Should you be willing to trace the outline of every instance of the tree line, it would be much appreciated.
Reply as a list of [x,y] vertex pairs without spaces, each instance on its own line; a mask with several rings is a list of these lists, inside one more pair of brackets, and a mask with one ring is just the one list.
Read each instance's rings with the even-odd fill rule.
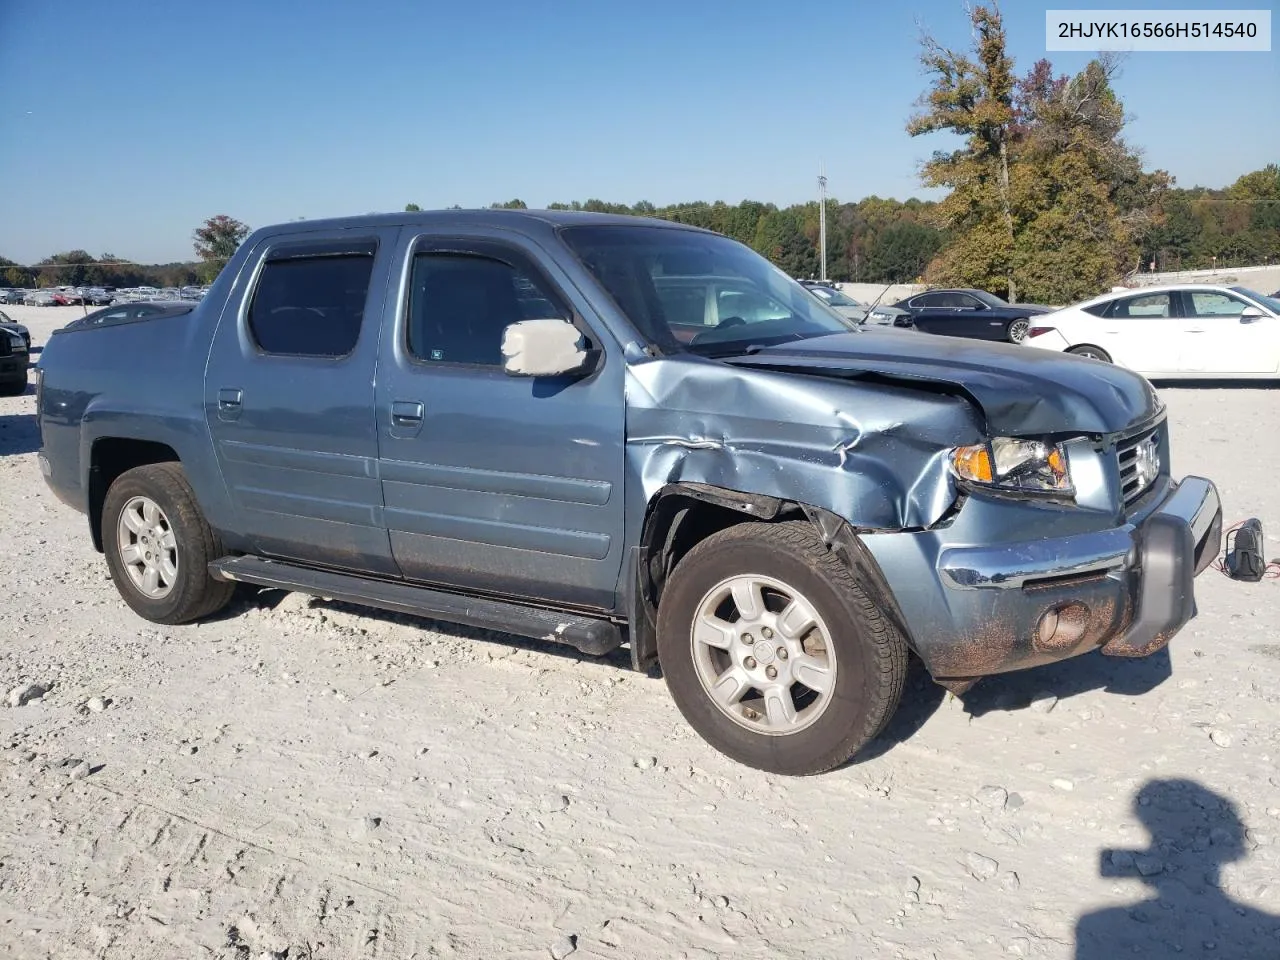
[[77,249],[54,254],[34,265],[24,266],[0,256],[0,284],[15,288],[46,288],[60,286],[113,287],[117,288],[142,286],[175,287],[211,283],[250,232],[249,225],[223,214],[209,218],[193,231],[192,238],[198,260],[163,264],[138,264],[110,253],[95,257],[85,250]]

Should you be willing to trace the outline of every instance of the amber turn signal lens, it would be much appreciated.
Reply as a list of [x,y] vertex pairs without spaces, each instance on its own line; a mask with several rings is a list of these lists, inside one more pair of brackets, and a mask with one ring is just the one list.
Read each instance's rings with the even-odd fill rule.
[[991,483],[994,479],[992,460],[987,446],[983,444],[957,448],[953,453],[953,467],[957,475],[966,480],[984,483]]
[[1067,466],[1064,458],[1060,450],[1055,447],[1050,453],[1046,460],[1047,463],[1055,477],[1060,482],[1066,479],[1067,473]]

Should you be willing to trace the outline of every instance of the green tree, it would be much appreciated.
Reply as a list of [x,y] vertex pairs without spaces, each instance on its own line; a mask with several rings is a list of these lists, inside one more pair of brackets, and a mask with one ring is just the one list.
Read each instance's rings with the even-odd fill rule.
[[5,257],[0,257],[0,275],[3,279],[5,284],[11,287],[22,288],[29,286],[34,282],[34,275],[30,270]]
[[518,199],[514,199],[503,203],[493,203],[491,206],[492,209],[503,209],[524,210],[529,209],[523,200]]
[[1160,188],[1160,177],[1142,173],[1140,161],[1120,137],[1124,122],[1123,106],[1110,84],[1117,65],[1114,59],[1098,58],[1074,77],[1049,85],[1046,97],[1031,96],[1021,113],[1034,119],[1019,144],[1012,199],[1018,224],[1013,259],[1017,284],[1029,298],[1058,304],[1082,299],[1104,289],[1114,278],[1136,267],[1139,250],[1136,239],[1150,219],[1151,193]]
[[220,214],[207,220],[193,232],[193,237],[195,252],[202,261],[223,264],[233,256],[240,245],[252,230],[249,226],[229,216]]
[[76,249],[59,253],[46,258],[37,264],[37,282],[40,287],[71,286],[84,285],[89,282],[90,268],[96,261],[86,250]]
[[867,280],[896,283],[910,282],[921,276],[942,245],[942,234],[936,229],[911,220],[899,220],[877,234],[868,251],[865,276]]
[[422,208],[418,204],[410,202],[406,204],[404,208],[404,212],[420,212]]
[[1013,302],[1018,298],[1013,259],[1015,227],[1012,210],[1011,177],[1015,79],[1012,60],[1007,54],[1003,22],[997,9],[977,5],[969,14],[974,32],[974,57],[941,46],[930,36],[923,37],[921,61],[931,79],[931,89],[920,99],[922,110],[908,121],[907,130],[912,137],[945,130],[966,138],[963,149],[935,153],[922,169],[922,180],[927,186],[948,188],[950,192],[937,208],[939,222],[955,231],[955,238],[943,260],[939,271],[952,281],[1003,293]]

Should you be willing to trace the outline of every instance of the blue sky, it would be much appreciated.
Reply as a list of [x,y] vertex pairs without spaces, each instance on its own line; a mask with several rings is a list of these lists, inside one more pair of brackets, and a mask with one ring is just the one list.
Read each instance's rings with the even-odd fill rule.
[[[436,0],[221,0],[215,3],[0,0],[0,254],[24,263],[74,246],[148,262],[191,258],[190,231],[207,216],[224,212],[256,226],[283,220],[401,209],[404,204],[478,206],[518,197],[533,205],[593,197],[619,202],[759,199],[784,205],[812,198],[818,165],[824,163],[834,197],[923,195],[915,171],[946,135],[911,139],[903,126],[926,82],[916,59],[921,24],[949,45],[968,43],[962,0],[722,0],[440,2]],[[1222,186],[1280,156],[1280,56],[1271,53],[1135,53],[1117,85],[1134,120],[1126,135],[1182,185]],[[1010,47],[1021,72],[1045,54],[1045,6],[1020,0],[1004,4]],[[1078,70],[1087,54],[1049,54],[1058,70]],[[1129,0],[1128,8],[1168,6]]]

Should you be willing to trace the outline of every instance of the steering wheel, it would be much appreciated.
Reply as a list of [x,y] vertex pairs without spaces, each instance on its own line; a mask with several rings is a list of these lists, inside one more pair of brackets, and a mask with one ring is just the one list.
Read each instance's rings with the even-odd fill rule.
[[690,341],[690,346],[695,345],[701,342],[705,342],[705,338],[710,334],[717,331],[742,325],[746,323],[745,319],[739,316],[731,316],[723,319],[714,327],[710,329],[699,333]]

